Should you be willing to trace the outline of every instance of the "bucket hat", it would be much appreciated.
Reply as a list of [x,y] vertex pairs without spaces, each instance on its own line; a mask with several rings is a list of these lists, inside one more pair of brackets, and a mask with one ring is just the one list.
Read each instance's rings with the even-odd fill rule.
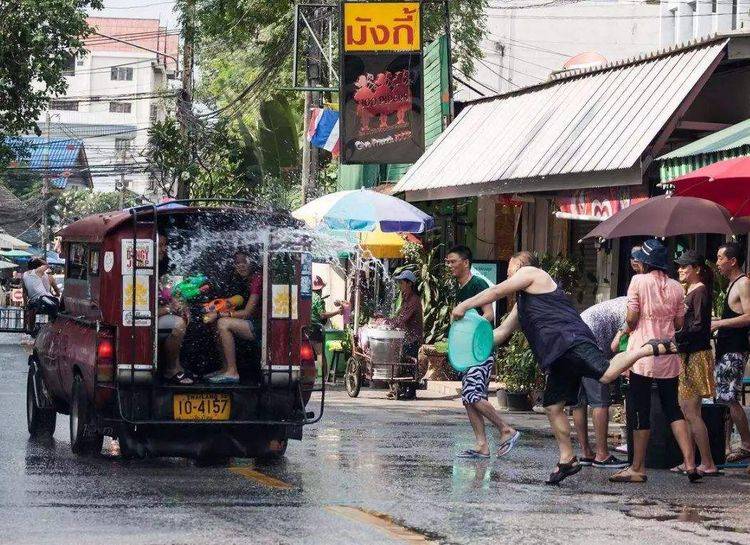
[[322,290],[326,285],[326,284],[321,277],[316,275],[313,280],[312,287],[314,291]]
[[412,271],[408,270],[405,270],[400,273],[394,277],[394,280],[398,281],[402,280],[406,280],[416,285],[417,281],[416,275]]
[[706,259],[701,256],[694,250],[687,250],[680,255],[675,261],[678,266],[697,265],[705,264]]
[[668,271],[669,267],[668,252],[667,248],[657,239],[649,239],[643,243],[640,249],[633,253],[633,258],[645,264],[657,269]]

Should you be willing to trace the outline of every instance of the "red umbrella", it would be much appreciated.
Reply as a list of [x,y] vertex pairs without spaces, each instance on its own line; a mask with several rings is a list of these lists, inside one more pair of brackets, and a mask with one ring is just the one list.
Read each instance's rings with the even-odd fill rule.
[[732,216],[750,216],[750,157],[742,157],[722,161],[706,166],[677,178],[671,182],[675,187],[675,195],[703,198],[719,204],[726,208]]
[[714,233],[730,235],[750,232],[750,220],[732,220],[728,211],[721,206],[708,200],[691,197],[662,196],[653,197],[624,209],[601,223],[583,238],[590,238],[594,237],[607,239],[631,236],[642,236],[665,237],[696,233]]

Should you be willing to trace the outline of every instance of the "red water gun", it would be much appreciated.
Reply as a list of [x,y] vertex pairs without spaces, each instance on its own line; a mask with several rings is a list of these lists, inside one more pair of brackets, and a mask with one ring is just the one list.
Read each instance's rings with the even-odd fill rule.
[[[217,298],[203,305],[203,310],[205,314],[226,312],[237,309],[242,306],[244,302],[244,297],[238,295],[226,298]],[[204,317],[204,322],[208,323],[205,316]]]

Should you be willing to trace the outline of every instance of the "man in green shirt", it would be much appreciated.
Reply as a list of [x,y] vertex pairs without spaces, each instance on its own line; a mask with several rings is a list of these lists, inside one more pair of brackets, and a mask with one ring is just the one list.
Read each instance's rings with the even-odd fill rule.
[[[465,450],[457,455],[462,458],[485,459],[490,457],[489,446],[485,430],[485,417],[499,430],[500,438],[498,457],[507,454],[514,446],[520,436],[519,432],[504,422],[492,405],[488,400],[488,394],[490,378],[494,365],[494,357],[490,356],[484,363],[470,368],[462,377],[462,400],[465,407],[476,438],[476,448]],[[471,273],[472,255],[471,250],[464,246],[456,246],[450,250],[445,259],[446,265],[458,282],[457,303],[461,303],[489,288],[488,282]],[[494,325],[494,307],[489,303],[476,308],[477,312]]]
[[338,307],[336,310],[328,312],[326,311],[324,298],[322,296],[322,290],[325,288],[326,284],[320,276],[315,276],[312,287],[312,293],[311,323],[313,326],[317,326],[322,330],[329,319],[342,313],[342,306]]

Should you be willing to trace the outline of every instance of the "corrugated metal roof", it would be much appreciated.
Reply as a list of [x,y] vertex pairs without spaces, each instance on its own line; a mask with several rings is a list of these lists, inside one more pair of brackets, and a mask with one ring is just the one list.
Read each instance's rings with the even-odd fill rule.
[[[36,169],[49,170],[55,177],[50,179],[50,183],[54,187],[61,189],[66,187],[68,178],[73,172],[87,167],[83,141],[75,139],[55,140],[48,141],[43,137],[35,137],[23,136],[7,138],[7,142],[19,150],[17,154],[19,160],[25,163],[30,167]],[[90,177],[86,173],[83,178]],[[46,156],[49,149],[49,157]]]
[[750,119],[749,119],[721,130],[677,149],[660,157],[659,160],[666,160],[716,152],[737,148],[743,146],[750,145]]
[[[557,76],[552,81],[504,95],[471,102],[396,186],[396,192],[420,192],[406,197],[428,198],[431,190],[463,186],[476,192],[503,193],[629,183],[641,183],[639,160],[647,146],[659,133],[701,77],[723,52],[728,40],[721,38],[593,69]],[[604,178],[595,176],[585,183],[580,180],[580,173],[608,174]],[[618,181],[605,179],[614,171],[623,177]]]

